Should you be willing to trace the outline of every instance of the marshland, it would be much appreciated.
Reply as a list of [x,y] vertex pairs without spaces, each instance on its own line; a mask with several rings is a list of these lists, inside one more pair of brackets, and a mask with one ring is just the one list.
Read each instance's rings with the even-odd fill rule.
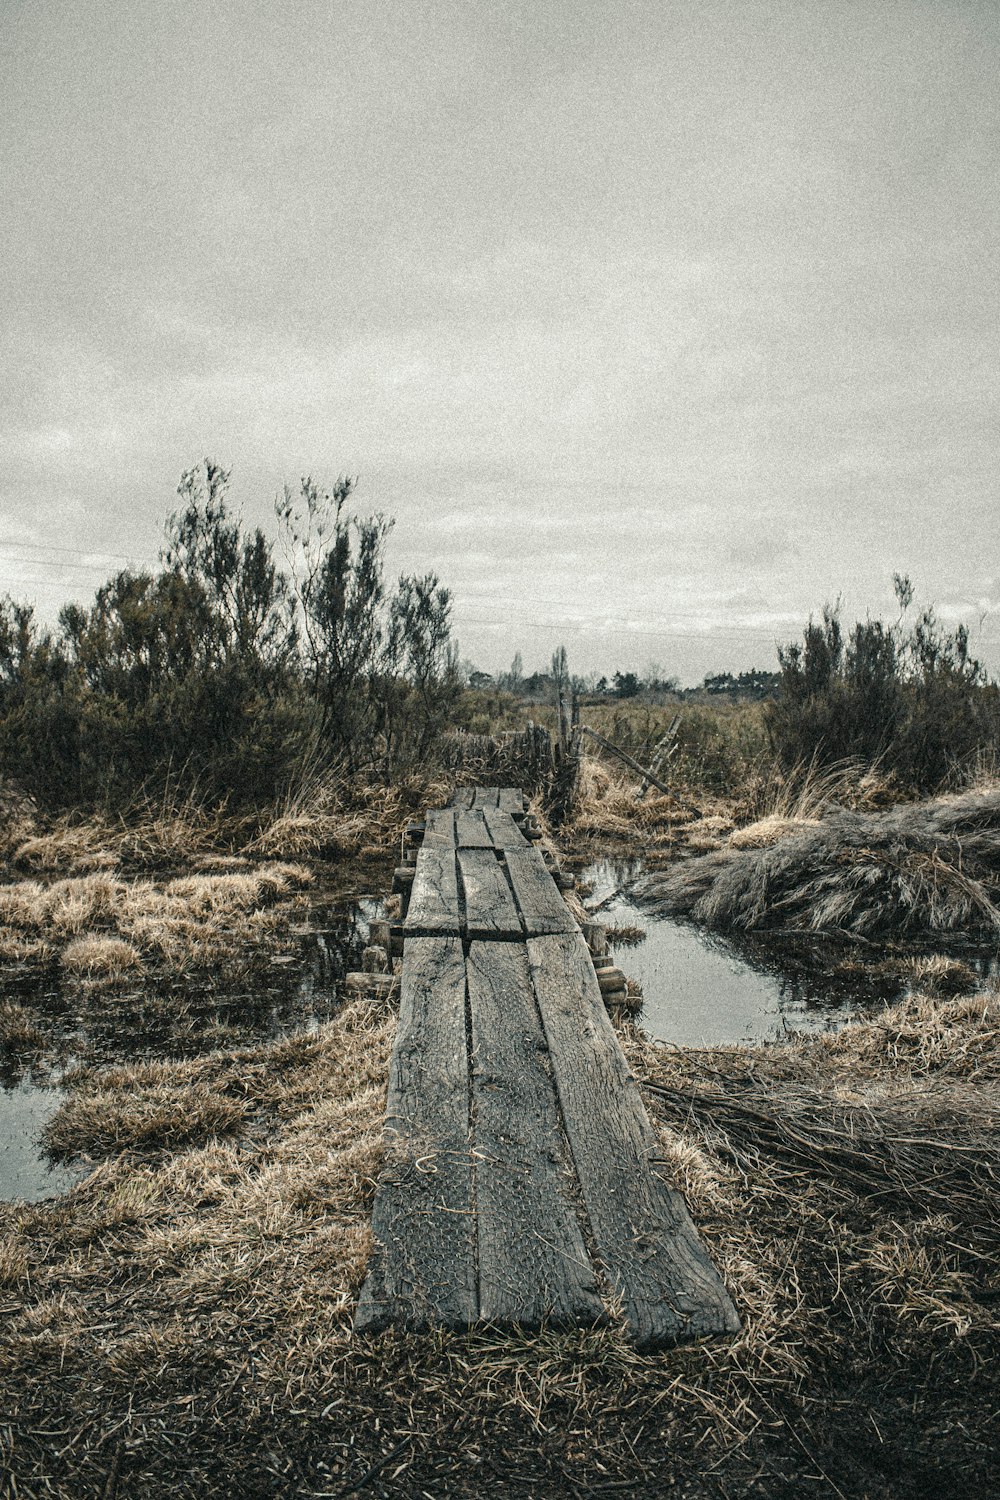
[[[211,463],[185,476],[157,572],[122,572],[50,628],[9,599],[0,610],[2,1094],[10,1126],[0,1223],[0,1462],[10,1496],[471,1495],[893,1496],[993,1495],[997,1487],[1000,1118],[1000,793],[997,694],[963,636],[913,606],[902,578],[898,623],[847,625],[830,609],[754,680],[681,692],[675,684],[574,681],[562,650],[544,673],[468,677],[451,642],[449,594],[433,576],[385,582],[383,521],[355,516],[349,482],[284,498],[276,519],[299,563],[284,571],[268,535],[247,529],[226,501],[226,474]],[[460,785],[485,780],[523,784],[550,846],[575,873],[580,914],[605,923],[617,962],[636,982],[612,1016],[658,1132],[660,1167],[681,1190],[741,1313],[739,1335],[654,1354],[635,1351],[618,1328],[353,1336],[351,1319],[368,1260],[395,1006],[343,982],[363,961],[370,920],[391,910],[390,884],[405,823]],[[646,787],[615,751],[659,772]]]

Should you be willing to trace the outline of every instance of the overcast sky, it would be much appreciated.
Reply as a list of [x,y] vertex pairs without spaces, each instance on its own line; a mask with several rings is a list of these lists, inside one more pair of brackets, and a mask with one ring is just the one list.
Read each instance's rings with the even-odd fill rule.
[[897,569],[951,622],[964,618],[985,661],[1000,672],[1000,529],[997,472],[1000,4],[951,1],[762,0],[240,0],[0,0],[2,132],[0,586],[52,613],[69,596],[84,599],[122,560],[153,561],[181,472],[207,454],[233,469],[233,493],[250,520],[267,524],[282,481],[358,474],[358,508],[394,514],[393,568],[437,572],[452,589],[462,655],[493,671],[520,649],[530,670],[564,641],[576,672],[660,668],[690,682],[713,670],[773,664],[774,646],[838,593],[850,618],[889,611]]

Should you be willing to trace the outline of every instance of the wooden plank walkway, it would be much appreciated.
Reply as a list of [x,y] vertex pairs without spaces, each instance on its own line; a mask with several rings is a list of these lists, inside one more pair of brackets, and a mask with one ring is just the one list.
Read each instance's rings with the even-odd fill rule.
[[354,1323],[358,1332],[383,1328],[572,1326],[621,1319],[638,1347],[654,1347],[739,1329],[736,1311],[696,1232],[680,1193],[660,1179],[651,1163],[656,1139],[606,1010],[586,943],[541,856],[517,826],[525,804],[516,789],[474,788],[456,793],[453,807],[428,814],[404,926],[400,1018],[387,1098],[386,1159],[373,1210],[375,1247]]

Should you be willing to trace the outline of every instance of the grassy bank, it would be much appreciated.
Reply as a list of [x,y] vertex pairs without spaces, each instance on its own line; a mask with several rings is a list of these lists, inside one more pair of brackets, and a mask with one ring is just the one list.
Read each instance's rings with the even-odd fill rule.
[[768,817],[734,833],[716,852],[688,862],[646,883],[645,898],[652,908],[689,916],[711,927],[749,932],[770,930],[825,935],[867,943],[874,941],[975,940],[995,943],[1000,935],[1000,787],[988,785],[950,796],[869,812],[833,807],[815,809],[815,816]]
[[[306,796],[249,814],[187,805],[141,810],[129,820],[45,815],[29,799],[8,794],[0,829],[0,973],[7,989],[0,1003],[0,1077],[7,1086],[24,1077],[48,1081],[73,1057],[86,1062],[135,1054],[186,1055],[248,1041],[267,1029],[304,1023],[311,1017],[309,993],[299,990],[308,967],[310,934],[362,889],[387,889],[401,829],[414,811],[442,794],[428,778],[414,778],[388,789],[361,781],[315,780]],[[321,1011],[336,1002],[320,995]]]

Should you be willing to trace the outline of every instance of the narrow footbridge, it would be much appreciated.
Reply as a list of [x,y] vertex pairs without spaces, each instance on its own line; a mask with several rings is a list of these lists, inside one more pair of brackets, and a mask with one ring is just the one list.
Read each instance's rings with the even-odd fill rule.
[[374,1251],[356,1316],[355,1329],[499,1326],[538,1327],[623,1322],[637,1346],[652,1347],[738,1329],[734,1307],[692,1224],[682,1196],[657,1173],[655,1135],[607,1013],[587,942],[531,836],[520,791],[477,787],[457,793],[450,807],[427,814],[403,925],[400,1017],[387,1101],[386,1160],[373,1211]]

